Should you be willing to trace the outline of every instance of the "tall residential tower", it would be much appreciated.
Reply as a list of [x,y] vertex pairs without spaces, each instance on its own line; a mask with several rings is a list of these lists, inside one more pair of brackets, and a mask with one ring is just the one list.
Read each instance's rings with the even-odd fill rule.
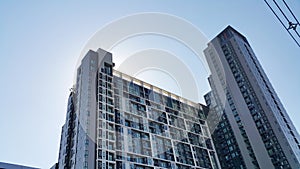
[[169,92],[114,70],[113,69],[112,55],[104,50],[100,49],[96,52],[90,50],[83,59],[77,71],[77,78],[76,83],[69,97],[66,121],[62,129],[61,141],[58,165],[60,169],[115,169],[156,169],[160,168],[185,169],[219,169],[219,163],[214,148],[206,120],[206,116],[208,113],[208,108],[201,104],[192,102]]
[[209,125],[220,162],[223,169],[239,168],[286,169],[291,168],[296,169],[300,169],[300,140],[299,135],[271,84],[258,60],[245,37],[229,26],[209,43],[204,52],[211,71],[211,75],[209,80],[212,91],[205,96],[206,101],[210,109],[209,115],[211,119]]

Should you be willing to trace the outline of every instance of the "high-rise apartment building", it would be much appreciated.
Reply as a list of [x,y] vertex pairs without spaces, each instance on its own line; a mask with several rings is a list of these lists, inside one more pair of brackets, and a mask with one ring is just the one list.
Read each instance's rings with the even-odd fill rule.
[[96,52],[90,50],[83,59],[77,71],[77,79],[69,97],[66,121],[62,129],[59,158],[58,164],[60,169],[64,168],[71,169],[115,169],[156,169],[161,168],[184,169],[202,169],[206,168],[213,169],[220,169],[218,160],[210,134],[206,119],[208,112],[208,108],[201,104],[195,103],[152,85],[129,76],[117,71],[113,70],[112,54],[100,49]]
[[211,71],[211,75],[209,80],[212,91],[205,95],[206,101],[210,109],[209,116],[209,126],[222,169],[242,168],[281,169],[300,169],[300,140],[299,135],[278,97],[258,60],[245,37],[229,26],[209,43],[204,52]]

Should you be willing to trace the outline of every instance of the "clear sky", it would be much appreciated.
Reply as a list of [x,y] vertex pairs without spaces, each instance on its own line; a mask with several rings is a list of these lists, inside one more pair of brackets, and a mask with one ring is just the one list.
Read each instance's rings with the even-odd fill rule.
[[[65,119],[67,99],[69,90],[72,86],[74,73],[78,58],[83,47],[90,37],[106,24],[123,16],[141,12],[162,12],[178,16],[187,20],[197,27],[210,39],[230,24],[247,37],[259,60],[298,130],[300,129],[300,114],[298,106],[300,102],[300,49],[292,40],[267,7],[262,0],[241,1],[237,0],[218,1],[214,0],[204,2],[197,0],[184,1],[176,0],[161,0],[143,1],[138,0],[118,1],[36,1],[32,0],[24,1],[12,0],[8,1],[0,1],[0,107],[0,161],[16,163],[44,168],[48,168],[57,161],[61,128]],[[300,19],[300,2],[288,0],[288,2],[296,14]]]

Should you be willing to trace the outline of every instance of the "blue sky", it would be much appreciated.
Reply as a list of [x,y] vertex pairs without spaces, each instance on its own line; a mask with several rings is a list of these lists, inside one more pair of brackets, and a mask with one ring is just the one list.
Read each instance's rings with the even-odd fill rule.
[[[300,65],[300,50],[284,30],[262,0],[244,1],[233,0],[223,1],[202,1],[192,0],[188,1],[170,0],[158,1],[160,0],[146,1],[133,0],[123,1],[50,1],[46,2],[30,0],[26,1],[9,0],[11,1],[0,1],[0,75],[1,79],[0,88],[1,95],[0,100],[0,131],[1,135],[0,144],[0,161],[16,163],[44,168],[48,168],[57,161],[61,128],[65,120],[66,106],[69,90],[72,86],[74,73],[78,58],[83,47],[90,37],[107,23],[127,15],[143,12],[162,12],[178,16],[187,20],[199,28],[210,40],[229,24],[245,35],[248,39],[270,80],[298,130],[300,129],[300,115],[298,105],[300,101]],[[300,1],[287,1],[295,12],[296,16],[300,17]]]

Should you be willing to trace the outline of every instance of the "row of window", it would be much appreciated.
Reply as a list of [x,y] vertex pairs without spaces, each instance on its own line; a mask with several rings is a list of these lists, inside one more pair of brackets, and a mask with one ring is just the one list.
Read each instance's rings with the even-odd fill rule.
[[[232,71],[235,76],[234,77],[238,85],[250,112],[258,130],[260,131],[259,133],[264,143],[268,153],[274,166],[280,166],[289,168],[289,165],[285,165],[283,166],[281,165],[282,161],[286,161],[286,158],[283,152],[280,145],[277,140],[276,136],[275,136],[267,118],[258,100],[256,95],[253,90],[251,85],[245,73],[241,67],[241,64],[235,54],[230,52],[230,54],[226,55],[225,55],[229,65]],[[228,45],[224,45],[225,50],[233,51],[231,43],[226,44]],[[268,152],[267,146],[272,142],[279,145],[270,147],[269,148],[274,150]],[[253,160],[254,164],[258,167],[259,167],[257,161]],[[267,130],[260,129],[263,124],[264,126]],[[245,131],[241,133],[244,137],[246,135]],[[252,156],[252,158],[255,158],[254,152]],[[275,147],[280,147],[279,150]],[[250,141],[244,140],[248,143]],[[258,112],[260,114],[257,116]],[[231,62],[233,63],[235,64],[231,64]],[[253,151],[252,149],[251,154]]]
[[222,168],[226,169],[237,168],[241,168],[239,167],[246,168],[245,163],[243,158],[240,153],[240,150],[237,144],[236,139],[233,132],[228,120],[227,116],[224,111],[221,105],[220,99],[218,95],[215,91],[215,86],[213,82],[214,81],[210,81],[210,85],[213,90],[205,96],[205,100],[210,110],[211,123],[209,123],[209,128],[213,131],[212,136],[213,142],[215,146],[218,157]]
[[[210,139],[205,140],[203,136],[210,137],[204,120],[205,118],[203,111],[171,98],[163,95],[116,77],[113,77],[114,85],[114,90],[109,89],[110,83],[109,76],[102,74],[99,78],[98,85],[99,89],[98,98],[98,121],[99,131],[98,143],[102,144],[97,148],[98,159],[102,159],[107,161],[106,166],[111,165],[110,161],[115,161],[115,167],[120,168],[128,167],[128,162],[130,163],[130,167],[150,169],[149,165],[164,168],[188,168],[195,167],[212,168],[204,166],[211,166],[211,160],[207,148],[212,150],[212,144]],[[193,153],[198,153],[197,157],[203,160],[195,163]],[[183,132],[186,137],[182,139],[182,135],[178,135],[177,131]],[[97,166],[105,167],[103,162]],[[178,142],[173,141],[178,138]],[[197,143],[200,139],[202,143]],[[185,121],[186,116],[189,120]]]
[[118,91],[122,90],[125,92],[130,94],[130,99],[132,99],[139,102],[142,100],[146,99],[158,104],[167,106],[168,107],[178,111],[181,111],[188,114],[193,115],[198,115],[198,111],[202,111],[197,108],[181,102],[177,100],[161,94],[156,92],[152,90],[141,86],[132,82],[129,82],[125,80],[118,77],[114,76],[114,85],[115,89],[119,94],[120,92]]

